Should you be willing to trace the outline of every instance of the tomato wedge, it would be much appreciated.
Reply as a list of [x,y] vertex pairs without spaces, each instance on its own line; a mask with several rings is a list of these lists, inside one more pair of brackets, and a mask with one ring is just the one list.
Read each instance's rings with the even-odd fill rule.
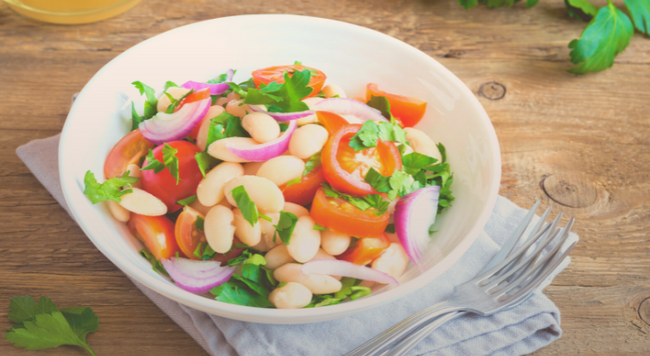
[[186,104],[199,101],[205,99],[210,98],[210,93],[209,88],[205,88],[194,92],[183,99],[179,105],[174,109],[174,112],[177,112],[179,110]]
[[322,166],[319,166],[301,178],[301,182],[288,186],[284,185],[280,187],[281,191],[282,191],[286,202],[290,202],[304,206],[307,206],[312,203],[316,191],[320,188],[321,184],[326,182],[325,175],[324,177]]
[[164,216],[148,216],[132,213],[128,225],[129,230],[140,240],[142,241],[156,259],[168,259],[174,256],[177,252],[181,252],[175,238],[174,229],[174,223]]
[[310,79],[308,86],[314,89],[312,91],[307,97],[311,97],[317,95],[321,90],[326,80],[326,76],[322,71],[301,65],[295,65],[275,66],[256,70],[252,72],[252,77],[255,84],[258,89],[261,83],[268,84],[272,82],[280,83],[284,83],[284,72],[288,72],[290,76],[297,71],[302,71],[305,69],[310,69],[312,73]]
[[[197,187],[203,177],[196,161],[195,156],[201,150],[195,145],[186,141],[171,141],[166,144],[179,151],[175,155],[178,159],[180,181],[178,183],[167,168],[157,173],[152,170],[141,170],[141,176],[142,188],[164,202],[167,206],[170,213],[183,207],[175,203],[180,200],[196,194]],[[165,145],[159,145],[153,150],[153,154],[156,160],[163,162],[163,155],[162,150]]]
[[349,124],[345,118],[338,114],[330,112],[322,111],[317,111],[316,114],[318,121],[325,127],[328,132],[330,136],[332,135],[341,128]]
[[383,233],[377,237],[367,237],[359,239],[354,246],[348,248],[345,252],[338,256],[335,257],[340,260],[344,260],[359,265],[367,265],[382,254],[391,244],[390,238],[384,233]]
[[377,193],[364,179],[366,173],[372,167],[384,176],[392,176],[393,172],[402,168],[401,156],[396,146],[391,142],[385,142],[378,140],[377,146],[360,151],[356,151],[349,146],[349,141],[363,126],[359,124],[350,124],[341,128],[330,137],[324,147],[321,156],[324,175],[328,182],[336,189],[344,193],[356,196],[360,196]]
[[370,82],[367,86],[366,99],[369,101],[373,95],[376,96],[385,96],[390,104],[392,115],[399,119],[405,127],[414,127],[422,118],[426,110],[427,104],[425,101],[416,98],[393,94],[387,93],[378,89],[378,85]]
[[146,155],[150,149],[155,145],[144,138],[139,129],[135,129],[119,140],[109,153],[105,161],[104,168],[104,176],[108,179],[120,176],[126,171],[126,167],[130,164],[139,164],[140,159]]
[[335,198],[327,197],[322,188],[319,188],[314,198],[311,209],[310,214],[316,223],[335,231],[358,237],[374,237],[383,234],[389,220],[389,213],[387,212],[382,215],[375,215],[373,207],[364,211],[357,208],[342,198]]
[[[195,222],[199,216],[203,218],[205,217],[194,209],[186,206],[176,220],[175,229],[175,238],[181,251],[190,259],[197,260],[203,260],[194,254],[200,243],[206,243],[205,235],[203,231],[196,228]],[[210,260],[218,261],[223,263],[241,254],[244,249],[243,247],[235,247],[234,244],[241,244],[241,241],[235,237],[233,241],[233,248],[225,254],[218,254]]]

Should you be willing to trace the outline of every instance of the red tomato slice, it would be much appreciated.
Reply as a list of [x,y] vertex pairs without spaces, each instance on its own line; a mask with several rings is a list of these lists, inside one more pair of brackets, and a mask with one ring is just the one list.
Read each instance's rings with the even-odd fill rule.
[[360,265],[367,265],[382,254],[391,244],[390,238],[383,232],[379,237],[367,237],[359,239],[353,247],[349,248],[343,253],[335,258],[343,260]]
[[317,111],[316,114],[318,121],[325,127],[328,132],[330,136],[332,135],[341,128],[349,124],[345,118],[338,114],[330,112],[322,111]]
[[372,167],[384,176],[391,176],[394,171],[402,168],[401,156],[396,146],[391,142],[385,142],[378,140],[377,146],[360,151],[356,151],[349,146],[349,141],[363,126],[359,124],[349,124],[340,129],[329,138],[322,151],[321,157],[324,175],[328,182],[336,189],[344,193],[356,196],[378,193],[364,180],[367,171]]
[[313,90],[308,97],[316,96],[321,90],[326,80],[326,76],[322,71],[312,68],[300,65],[286,65],[284,66],[275,66],[256,70],[252,72],[252,77],[256,87],[259,87],[261,83],[268,84],[272,82],[280,83],[284,83],[284,72],[288,72],[290,76],[296,71],[302,71],[305,69],[312,69],[312,74],[308,86],[314,89]]
[[[204,232],[196,228],[195,224],[198,216],[204,218],[204,216],[197,211],[191,208],[186,206],[176,220],[175,229],[175,238],[181,251],[189,258],[195,260],[203,260],[194,254],[200,243],[206,243],[206,240]],[[241,254],[244,249],[243,247],[235,247],[234,244],[241,244],[241,241],[235,237],[233,241],[233,248],[225,254],[217,254],[212,260],[221,262],[223,263]]]
[[104,176],[108,179],[123,175],[126,170],[126,167],[130,164],[139,164],[140,159],[146,155],[150,149],[155,145],[143,137],[139,129],[136,129],[125,136],[115,145],[109,153],[105,161],[104,168]]
[[286,202],[290,202],[304,206],[311,204],[317,190],[320,188],[321,184],[326,182],[325,175],[324,177],[322,166],[319,166],[301,178],[301,182],[288,186],[284,185],[280,187],[283,193]]
[[372,95],[377,96],[385,96],[390,103],[392,115],[399,119],[405,127],[414,127],[422,118],[426,110],[427,104],[426,102],[416,98],[410,97],[387,93],[379,90],[377,84],[369,83],[367,87],[366,99],[369,101]]
[[358,237],[368,237],[379,236],[383,234],[389,220],[389,213],[387,212],[379,216],[375,214],[373,208],[362,211],[343,199],[327,197],[322,188],[319,188],[314,198],[311,209],[310,214],[314,221],[320,225],[335,231]]
[[140,240],[142,241],[156,259],[168,259],[174,256],[177,252],[182,253],[176,241],[174,233],[174,223],[164,216],[148,216],[132,213],[128,225],[129,230]]
[[[166,168],[155,175],[154,170],[145,170],[141,171],[142,188],[162,200],[167,205],[169,213],[181,209],[181,205],[176,204],[176,201],[183,199],[196,194],[196,190],[198,185],[203,178],[194,156],[201,151],[197,146],[186,141],[172,141],[166,143],[171,147],[178,150],[176,156],[179,162],[179,171],[180,181],[178,184],[167,168]],[[158,161],[163,162],[163,155],[162,150],[165,145],[159,145],[153,151],[154,156]],[[143,163],[146,166],[148,162]]]

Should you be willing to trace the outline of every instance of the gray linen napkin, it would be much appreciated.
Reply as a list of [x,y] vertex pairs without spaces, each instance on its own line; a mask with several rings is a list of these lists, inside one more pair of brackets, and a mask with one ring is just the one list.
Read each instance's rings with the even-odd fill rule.
[[[505,198],[499,197],[491,216],[483,231],[467,252],[447,271],[428,285],[405,297],[375,310],[336,320],[304,325],[271,325],[236,321],[208,314],[179,304],[134,281],[135,285],[189,334],[211,355],[229,356],[270,355],[343,355],[407,317],[431,305],[446,299],[453,293],[454,286],[474,277],[487,262],[494,256],[526,212]],[[521,355],[533,352],[549,344],[561,336],[559,309],[539,290],[518,306],[490,317],[463,317],[446,324],[412,350],[410,355]],[[59,135],[45,139],[36,140],[17,148],[17,154],[45,187],[64,208],[68,209],[61,190],[58,171],[58,151]],[[562,270],[569,264],[567,259],[540,288],[545,287]],[[570,242],[578,240],[577,235],[571,233]]]

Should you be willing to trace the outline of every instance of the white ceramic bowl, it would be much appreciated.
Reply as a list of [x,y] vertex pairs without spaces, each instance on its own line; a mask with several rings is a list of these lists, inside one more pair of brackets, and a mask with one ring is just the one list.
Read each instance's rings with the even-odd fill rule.
[[[82,90],[69,114],[62,134],[59,154],[61,183],[66,200],[79,224],[99,250],[124,272],[146,286],[182,304],[213,314],[238,320],[280,324],[316,322],[338,318],[369,310],[406,295],[429,283],[446,270],[467,250],[483,228],[495,203],[500,182],[501,166],[499,146],[494,129],[485,111],[470,90],[455,76],[431,57],[400,41],[378,32],[350,24],[324,19],[286,15],[248,15],[217,19],[181,27],[151,38],[124,52],[101,69]],[[396,287],[384,287],[364,299],[328,307],[294,310],[263,309],[228,304],[184,291],[152,270],[150,264],[138,254],[142,244],[132,237],[125,225],[114,220],[102,204],[93,205],[83,194],[83,179],[86,171],[91,170],[101,179],[105,157],[114,144],[129,131],[129,124],[118,117],[120,92],[139,97],[130,83],[139,80],[159,90],[168,79],[179,84],[187,80],[208,80],[230,68],[238,69],[236,82],[248,79],[252,70],[273,65],[290,64],[297,60],[326,72],[328,82],[341,85],[350,96],[363,96],[367,82],[378,83],[382,90],[419,98],[429,102],[426,116],[417,127],[445,145],[454,175],[453,191],[456,198],[452,208],[437,218],[438,231],[434,236],[421,273],[412,263]]]

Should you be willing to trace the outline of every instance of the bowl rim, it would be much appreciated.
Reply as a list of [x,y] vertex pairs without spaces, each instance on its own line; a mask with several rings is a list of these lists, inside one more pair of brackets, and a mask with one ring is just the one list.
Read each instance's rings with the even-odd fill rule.
[[[335,20],[307,16],[280,14],[255,14],[225,17],[197,22],[175,28],[142,41],[123,52],[102,67],[88,82],[81,91],[76,101],[83,100],[88,87],[115,62],[152,40],[174,31],[185,31],[189,28],[207,26],[215,22],[241,21],[245,18],[253,18],[257,21],[308,22],[312,24],[317,22],[326,26],[336,26],[378,37],[400,47],[406,52],[429,62],[448,80],[452,82],[477,107],[481,123],[487,127],[487,145],[495,153],[488,199],[473,227],[453,250],[441,260],[437,262],[435,271],[430,270],[395,288],[390,289],[366,299],[367,303],[346,303],[320,308],[298,309],[292,310],[249,307],[221,302],[188,292],[178,287],[171,288],[161,280],[153,279],[130,260],[119,255],[100,245],[92,236],[92,228],[81,218],[81,214],[72,202],[71,189],[79,189],[72,176],[65,168],[69,159],[63,155],[67,137],[71,131],[68,120],[63,128],[59,146],[59,173],[64,197],[74,218],[93,244],[116,266],[129,276],[149,288],[175,301],[195,309],[233,319],[253,321],[264,323],[287,324],[307,323],[333,319],[327,315],[337,315],[341,317],[355,314],[378,307],[414,292],[429,283],[452,266],[467,250],[481,232],[490,216],[497,199],[501,175],[501,159],[500,148],[496,133],[490,120],[482,105],[466,85],[443,65],[425,53],[410,45],[386,34],[361,26]],[[67,117],[75,116],[78,105],[73,105]]]

